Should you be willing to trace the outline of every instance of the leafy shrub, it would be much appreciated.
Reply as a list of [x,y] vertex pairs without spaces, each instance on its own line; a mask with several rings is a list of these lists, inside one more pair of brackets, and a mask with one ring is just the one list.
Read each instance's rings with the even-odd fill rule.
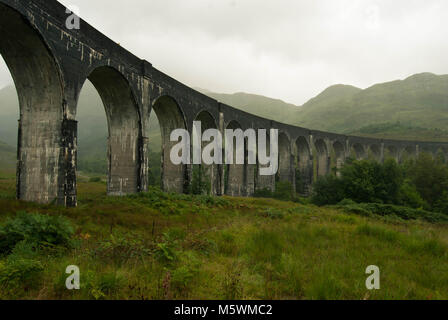
[[437,159],[435,160],[429,155],[423,152],[414,163],[407,167],[406,173],[413,185],[415,185],[417,190],[423,199],[432,207],[443,197],[443,193],[448,189],[448,167]]
[[268,188],[259,189],[255,190],[254,195],[255,198],[271,198],[284,201],[293,201],[302,203],[304,201],[298,197],[294,190],[293,185],[288,181],[276,181],[275,191],[272,191]]
[[238,249],[235,236],[230,231],[224,230],[220,232],[220,236],[218,240],[218,249],[220,253],[228,256],[233,255],[235,255]]
[[397,202],[399,205],[408,206],[414,208],[424,208],[428,206],[418,192],[415,186],[408,183],[404,183],[400,188],[400,189],[398,197]]
[[313,187],[312,199],[312,203],[319,205],[336,204],[345,198],[345,195],[342,180],[337,177],[333,175],[327,175],[319,178],[316,182]]
[[442,214],[427,211],[420,209],[416,209],[405,207],[393,205],[374,203],[363,203],[361,204],[357,204],[339,205],[336,207],[343,209],[348,212],[368,216],[373,214],[383,216],[396,216],[402,219],[407,220],[412,220],[421,219],[425,220],[429,222],[448,222],[448,217]]
[[40,247],[56,246],[71,247],[73,243],[72,238],[74,231],[70,222],[65,218],[61,216],[53,216],[37,214],[29,214],[25,212],[19,212],[14,219],[8,219],[3,226],[0,226],[0,253],[5,254],[9,254],[19,242],[24,241],[28,243],[33,244],[35,248]]
[[89,182],[95,182],[93,183],[101,182],[101,177],[91,177],[89,180]]
[[194,252],[188,251],[179,254],[180,265],[172,272],[171,277],[171,289],[173,289],[174,293],[180,296],[183,295],[188,294],[191,284],[199,273],[200,268],[201,264]]
[[163,236],[163,241],[156,244],[156,257],[160,261],[166,264],[170,264],[174,262],[178,259],[178,256],[176,252],[176,248],[178,245],[178,240],[173,238],[171,234],[169,233],[164,233]]
[[[448,167],[444,164],[437,160],[433,160],[430,156],[423,154],[415,161],[408,161],[401,165],[397,164],[394,159],[388,159],[383,164],[368,160],[357,161],[353,160],[347,161],[340,171],[340,176],[331,175],[319,178],[313,186],[312,202],[318,205],[333,205],[345,199],[350,199],[358,203],[379,203],[411,207],[415,209],[425,209],[438,212],[448,212]],[[359,206],[353,209],[362,211]]]
[[287,201],[293,200],[295,198],[295,194],[294,189],[291,183],[287,181],[280,181],[276,183],[276,187],[274,192],[273,194],[273,198],[280,200]]
[[338,203],[339,206],[343,206],[356,205],[357,203],[351,199],[344,199]]
[[268,188],[262,188],[264,189],[259,189],[255,190],[254,195],[254,197],[259,198],[273,198],[273,194],[271,190]]
[[98,246],[92,251],[92,255],[107,263],[113,263],[117,265],[121,265],[133,259],[138,259],[151,254],[153,252],[148,248],[146,248],[142,240],[132,235],[126,236],[121,234],[115,233],[110,236],[110,238],[99,242]]
[[128,198],[141,203],[146,206],[159,210],[162,214],[180,214],[186,211],[202,212],[206,209],[212,207],[233,207],[232,202],[224,198],[207,195],[200,195],[169,193],[162,192],[159,188],[154,187],[150,187],[148,192],[134,194],[128,196]]
[[397,198],[398,193],[403,180],[403,176],[399,166],[394,160],[390,159],[381,164],[374,161],[362,160],[364,161],[354,161],[349,165],[344,166],[341,170],[341,178],[342,188],[345,198],[349,198],[357,202],[374,202],[393,203]]
[[120,275],[115,272],[111,272],[109,273],[101,274],[98,280],[96,285],[96,289],[100,292],[104,293],[106,295],[110,295],[117,292],[123,286],[124,280]]
[[211,184],[210,179],[207,175],[202,165],[194,165],[192,169],[192,178],[190,187],[190,193],[195,195],[208,194],[210,193]]
[[0,263],[0,286],[3,286],[7,288],[31,288],[35,287],[40,280],[43,267],[40,261],[32,259],[19,258],[15,256],[7,259],[6,263]]
[[172,276],[171,282],[172,286],[180,291],[182,291],[186,289],[191,281],[194,277],[194,272],[187,266],[180,266],[180,267],[173,271]]
[[442,213],[446,215],[448,215],[448,191],[445,191],[442,195],[437,201],[434,206],[434,211]]

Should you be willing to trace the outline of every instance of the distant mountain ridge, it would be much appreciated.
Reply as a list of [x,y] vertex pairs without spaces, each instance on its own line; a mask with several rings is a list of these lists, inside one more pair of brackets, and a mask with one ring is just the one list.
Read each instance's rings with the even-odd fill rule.
[[431,73],[421,73],[409,77],[403,80],[398,80],[374,85],[364,90],[348,86],[332,86],[316,97],[304,104],[294,117],[294,123],[313,129],[325,130],[340,133],[348,133],[357,132],[362,128],[373,124],[392,123],[399,122],[414,127],[421,127],[431,129],[443,129],[448,128],[448,75],[439,76]]

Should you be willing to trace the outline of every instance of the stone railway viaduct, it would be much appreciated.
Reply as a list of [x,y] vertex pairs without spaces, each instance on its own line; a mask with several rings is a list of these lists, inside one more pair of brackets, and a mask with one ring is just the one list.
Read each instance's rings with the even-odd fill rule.
[[76,174],[77,154],[77,128],[76,113],[79,94],[87,78],[94,84],[104,104],[109,129],[108,146],[109,170],[107,187],[109,195],[121,195],[146,191],[148,178],[148,129],[150,113],[155,112],[160,122],[162,138],[162,186],[165,191],[185,192],[191,182],[192,168],[188,165],[173,165],[169,159],[170,149],[174,143],[169,141],[171,131],[180,128],[192,131],[193,120],[202,121],[203,130],[210,128],[224,129],[229,128],[279,129],[279,171],[277,177],[258,176],[255,165],[210,166],[206,169],[211,179],[211,192],[218,195],[249,196],[257,189],[274,188],[276,179],[289,181],[298,190],[306,194],[315,176],[328,174],[332,167],[339,167],[350,154],[360,159],[370,156],[381,162],[388,154],[399,161],[406,156],[415,156],[424,150],[434,155],[439,151],[448,156],[448,143],[381,140],[335,134],[287,125],[246,113],[201,94],[154,68],[150,63],[135,56],[82,20],[79,30],[66,28],[67,13],[65,7],[55,0],[0,0],[0,51],[12,75],[18,93],[20,108],[17,172],[17,199],[45,203],[53,202],[66,206],[77,206]]

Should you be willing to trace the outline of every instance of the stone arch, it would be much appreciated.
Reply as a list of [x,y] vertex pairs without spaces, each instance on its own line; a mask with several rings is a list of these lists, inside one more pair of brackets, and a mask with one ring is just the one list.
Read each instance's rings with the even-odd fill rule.
[[436,152],[436,159],[441,162],[444,163],[448,162],[447,161],[448,152],[448,148],[444,147],[439,147]]
[[[17,197],[22,200],[43,203],[56,202],[62,205],[76,205],[75,179],[67,181],[66,169],[75,161],[73,153],[69,153],[70,148],[64,148],[66,143],[73,143],[76,128],[64,121],[64,104],[62,84],[62,76],[56,59],[38,30],[20,13],[6,5],[0,3],[0,52],[11,73],[17,91],[20,111],[18,142],[17,185]],[[72,138],[63,137],[63,130]]]
[[[217,164],[207,165],[203,163],[199,165],[193,165],[193,170],[198,171],[193,174],[194,179],[198,179],[206,184],[207,188],[206,192],[212,195],[217,195],[220,191],[220,177]],[[201,121],[201,136],[206,130],[211,129],[219,129],[216,121],[214,118],[208,111],[202,110],[196,116],[194,121]],[[202,148],[209,144],[209,142],[202,142]]]
[[295,141],[296,153],[296,179],[295,183],[296,187],[296,191],[300,194],[307,195],[310,193],[310,189],[312,182],[312,177],[313,173],[312,166],[312,160],[311,151],[308,142],[306,138],[301,136]]
[[416,155],[416,147],[414,146],[406,146],[406,147],[402,149],[400,153],[399,158],[400,163],[404,162],[411,159],[415,159]]
[[373,144],[369,146],[368,153],[368,157],[378,162],[381,162],[381,157],[382,159],[381,152],[381,146],[380,146],[376,144]]
[[96,89],[103,103],[105,111],[108,127],[108,134],[107,151],[108,167],[107,194],[118,196],[135,193],[141,191],[140,168],[142,156],[141,141],[142,134],[140,113],[136,101],[129,83],[125,77],[117,70],[111,67],[105,66],[101,66],[93,70],[87,77]]
[[188,170],[186,164],[173,164],[170,160],[170,156],[171,148],[177,144],[177,141],[173,142],[169,140],[172,132],[177,129],[187,129],[185,117],[181,109],[176,100],[172,97],[167,95],[163,95],[154,100],[151,110],[155,112],[159,122],[162,140],[162,147],[161,154],[162,158],[161,165],[161,187],[163,191],[182,193],[187,192],[188,188]]
[[[241,196],[246,195],[247,173],[247,160],[246,156],[247,150],[247,141],[245,138],[245,164],[236,164],[236,139],[234,139],[233,144],[233,159],[232,164],[225,164],[225,194],[232,196]],[[227,125],[225,129],[232,130],[243,129],[239,122],[235,120],[231,120]]]
[[385,147],[385,153],[384,158],[386,159],[391,158],[397,161],[398,163],[399,157],[399,152],[397,147],[393,145],[390,145]]
[[340,172],[339,172],[343,165],[345,161],[345,149],[343,144],[339,141],[335,141],[332,145],[333,150],[335,157],[335,163],[336,173],[338,176]]
[[317,172],[317,176],[324,176],[328,174],[329,172],[329,152],[326,144],[324,140],[322,139],[317,139],[314,143],[314,145],[316,149],[317,155],[316,160]]
[[355,143],[354,145],[353,143],[352,150],[357,160],[361,160],[366,158],[366,151],[363,145],[359,143]]
[[422,154],[426,154],[433,158],[434,160],[435,158],[435,156],[432,149],[430,147],[426,146],[420,146],[419,149],[419,157]]

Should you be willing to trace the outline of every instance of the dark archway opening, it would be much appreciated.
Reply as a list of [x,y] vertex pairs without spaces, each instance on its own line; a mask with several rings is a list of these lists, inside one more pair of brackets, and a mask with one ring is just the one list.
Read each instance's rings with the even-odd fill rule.
[[368,152],[368,158],[375,161],[380,162],[381,160],[381,147],[378,145],[377,145],[373,144],[375,145],[370,145]]
[[351,156],[357,160],[362,160],[366,158],[367,156],[366,150],[365,150],[364,146],[359,143],[355,143],[352,147],[351,152]]
[[393,159],[394,160],[398,163],[399,161],[398,157],[399,159],[398,151],[397,147],[393,146],[387,146],[385,149],[384,154],[384,158],[385,160],[389,159]]
[[94,194],[98,195],[101,194],[105,195],[107,191],[108,162],[107,157],[108,127],[107,120],[103,103],[99,94],[92,83],[87,79],[82,88],[78,101],[76,114],[78,123],[77,164],[77,187],[78,201],[82,203],[84,201],[91,198]]
[[[217,164],[207,164],[203,163],[199,164],[193,165],[192,170],[192,192],[195,194],[203,194],[218,195],[220,192],[220,176],[218,171],[219,167]],[[201,138],[206,130],[211,129],[217,129],[217,124],[215,120],[211,114],[206,111],[202,111],[196,116],[195,121],[201,122]],[[202,151],[212,141],[208,142],[202,141]],[[214,151],[211,155],[214,156]]]
[[415,159],[416,157],[416,148],[412,146],[406,146],[402,151],[399,160],[400,163],[403,163],[411,161]]
[[[185,118],[177,102],[171,96],[161,96],[153,104],[151,114],[151,119],[154,115],[158,121],[160,129],[161,141],[155,129],[157,127],[154,120],[150,121],[149,131],[145,135],[150,138],[149,150],[150,148],[149,160],[150,162],[149,167],[152,171],[151,175],[154,177],[153,184],[157,182],[157,174],[160,172],[160,185],[162,190],[167,192],[188,193],[190,189],[187,165],[183,164],[175,165],[170,160],[170,154],[172,147],[179,143],[170,141],[170,137],[172,132],[177,129],[186,129],[186,123]],[[157,158],[157,141],[160,141],[160,160],[155,159],[155,163],[151,163],[151,158]],[[160,171],[155,168],[160,162]],[[152,157],[151,155],[152,150],[154,152]]]
[[[120,196],[139,192],[141,184],[140,177],[141,147],[140,149],[141,137],[141,132],[140,117],[137,104],[128,82],[116,69],[109,67],[99,67],[89,74],[88,79],[95,88],[98,93],[104,107],[107,121],[107,142],[106,146],[107,170],[107,195]],[[104,148],[100,146],[103,139],[100,135],[97,142],[98,152],[104,154]],[[82,152],[81,146],[81,155],[86,156]]]

